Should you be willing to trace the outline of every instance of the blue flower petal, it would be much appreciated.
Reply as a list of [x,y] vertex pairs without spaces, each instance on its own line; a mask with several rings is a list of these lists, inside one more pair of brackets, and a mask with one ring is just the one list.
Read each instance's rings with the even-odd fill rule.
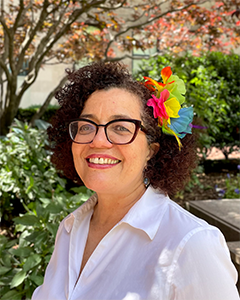
[[171,118],[171,123],[170,128],[181,138],[182,138],[187,134],[185,133],[190,133],[191,135],[191,127],[188,125],[192,122],[193,118],[193,108],[191,107],[187,107],[189,108],[183,108],[179,110],[178,115],[179,113],[179,118]]

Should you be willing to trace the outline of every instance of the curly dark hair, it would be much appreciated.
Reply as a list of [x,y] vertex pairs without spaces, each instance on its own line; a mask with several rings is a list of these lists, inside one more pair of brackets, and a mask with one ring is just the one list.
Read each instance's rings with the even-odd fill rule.
[[61,106],[52,120],[52,126],[48,128],[48,134],[52,147],[52,161],[56,168],[62,171],[65,176],[80,184],[83,184],[76,171],[74,166],[71,148],[72,142],[69,135],[68,126],[71,120],[79,117],[89,96],[97,90],[108,90],[112,88],[118,88],[123,89],[135,95],[139,98],[142,105],[142,121],[148,132],[147,139],[149,144],[154,142],[158,142],[160,146],[159,152],[148,161],[147,167],[144,171],[144,175],[149,179],[152,186],[163,191],[171,196],[184,187],[188,180],[192,171],[197,165],[195,139],[193,135],[186,135],[182,140],[183,148],[179,151],[177,142],[174,136],[162,134],[161,130],[153,116],[153,109],[146,104],[152,93],[140,82],[134,80],[127,69],[123,64],[114,62],[108,63],[99,62],[88,65],[76,71],[66,70],[68,74],[68,83],[57,92],[55,96]]

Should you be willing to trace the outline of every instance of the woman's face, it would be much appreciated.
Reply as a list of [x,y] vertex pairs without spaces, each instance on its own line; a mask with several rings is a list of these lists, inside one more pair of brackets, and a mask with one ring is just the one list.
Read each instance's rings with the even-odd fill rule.
[[[110,143],[107,139],[103,127],[99,127],[98,133],[90,144],[72,144],[72,150],[75,167],[78,174],[87,187],[99,193],[127,193],[133,191],[138,188],[143,187],[143,170],[147,163],[153,153],[147,142],[146,136],[140,129],[133,143],[125,145],[115,145]],[[117,88],[113,88],[107,91],[103,90],[94,92],[86,102],[80,117],[94,121],[97,124],[105,124],[112,120],[124,118],[141,120],[141,108],[140,101],[136,96],[125,90]],[[99,164],[100,157],[102,160],[103,164]]]

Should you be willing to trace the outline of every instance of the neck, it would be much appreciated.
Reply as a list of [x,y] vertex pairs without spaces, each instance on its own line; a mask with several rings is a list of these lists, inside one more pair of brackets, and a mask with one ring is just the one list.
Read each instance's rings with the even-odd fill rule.
[[135,189],[130,193],[114,194],[107,194],[97,193],[98,197],[98,202],[95,207],[92,219],[93,223],[104,226],[108,224],[113,224],[113,226],[119,222],[127,213],[134,204],[141,198],[144,193],[146,189],[143,183]]

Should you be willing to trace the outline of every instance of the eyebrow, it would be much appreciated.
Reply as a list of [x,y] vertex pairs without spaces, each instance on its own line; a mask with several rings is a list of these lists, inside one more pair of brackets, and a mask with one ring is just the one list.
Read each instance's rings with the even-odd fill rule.
[[[113,120],[120,119],[133,119],[129,116],[124,114],[119,114],[111,116],[112,121]],[[81,117],[79,118],[84,118],[97,120],[96,116],[92,114],[83,114],[79,116]]]

